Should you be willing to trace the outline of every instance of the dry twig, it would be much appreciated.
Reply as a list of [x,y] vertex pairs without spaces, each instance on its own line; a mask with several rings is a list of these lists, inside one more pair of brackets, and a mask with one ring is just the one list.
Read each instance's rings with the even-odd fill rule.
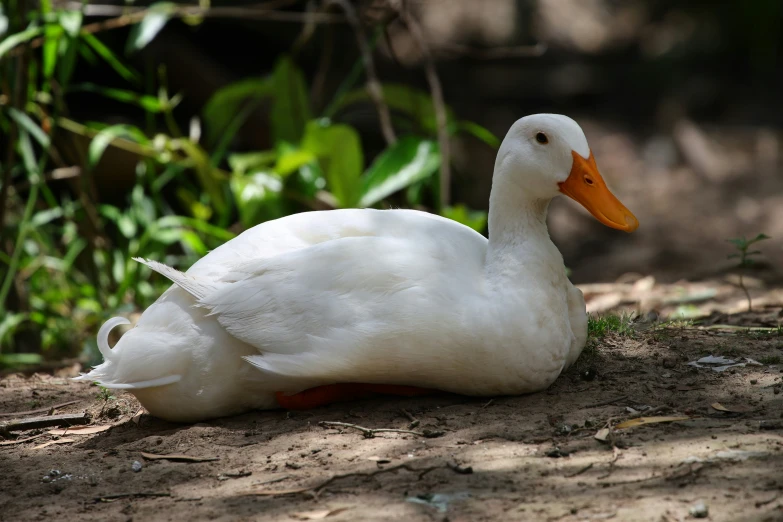
[[357,477],[370,478],[382,474],[393,472],[402,469],[415,473],[419,473],[419,480],[428,473],[440,469],[449,469],[458,474],[471,474],[473,471],[471,467],[462,467],[455,464],[448,463],[424,468],[415,468],[406,463],[390,467],[378,469],[368,473],[358,472],[353,472],[335,475],[319,483],[312,486],[296,489],[272,491],[249,491],[242,494],[245,495],[274,496],[305,493],[310,492],[318,493],[332,483],[346,478]]
[[409,428],[410,429],[416,428],[420,425],[420,421],[409,412],[403,408],[401,411],[406,418],[410,421]]
[[39,417],[9,422],[0,426],[0,433],[16,431],[21,431],[58,426],[67,426],[88,424],[92,418],[86,413],[78,414],[64,414]]
[[[276,10],[296,2],[296,0],[274,0],[254,6],[230,7],[213,7],[207,8],[189,5],[173,5],[167,12],[171,18],[217,18],[263,20],[282,22],[334,24],[347,22],[346,17],[340,15],[324,13],[309,13],[295,12]],[[108,5],[86,5],[83,9],[81,3],[71,2],[66,4],[66,8],[77,11],[83,11],[85,16],[113,16],[113,18],[85,25],[81,29],[81,33],[93,34],[104,31],[120,28],[139,23],[150,13],[149,8]],[[26,45],[21,44],[7,54],[14,57],[22,52],[24,48],[36,48],[42,46],[45,38],[40,37],[32,40]]]
[[169,497],[172,495],[170,493],[160,492],[138,492],[134,493],[122,493],[98,496],[93,498],[93,502],[107,502],[123,498],[142,498],[165,497]]
[[318,424],[327,428],[351,428],[361,431],[366,438],[372,438],[379,433],[398,433],[407,434],[429,438],[433,438],[442,436],[445,433],[441,431],[425,430],[421,432],[409,430],[384,428],[372,429],[349,423],[325,421],[322,421]]
[[587,406],[584,407],[586,408],[593,408],[603,406],[610,405],[621,400],[628,398],[628,395],[623,395],[625,396],[621,396],[591,404]]
[[542,56],[546,51],[548,47],[544,44],[539,44],[527,46],[495,47],[479,48],[453,43],[443,43],[439,45],[439,52],[446,54],[450,54],[470,57],[471,58],[488,60],[493,59],[515,58],[528,57],[537,57]]
[[438,139],[441,157],[440,178],[440,209],[446,208],[450,200],[450,184],[451,180],[450,165],[450,146],[447,125],[447,114],[441,84],[435,67],[435,63],[430,49],[419,23],[404,6],[399,11],[400,18],[402,19],[421,52],[424,59],[426,77],[430,88],[436,118]]
[[37,413],[49,412],[70,405],[80,402],[80,400],[71,401],[55,405],[26,411],[18,412],[14,412],[0,413],[0,417],[7,417],[24,416]]
[[366,88],[377,110],[382,132],[387,145],[393,145],[397,139],[391,123],[391,119],[389,109],[385,102],[381,85],[376,72],[370,47],[363,29],[355,10],[348,0],[327,0],[327,5],[338,5],[344,12],[349,23],[353,28],[366,73]]
[[575,472],[568,474],[563,477],[567,478],[571,478],[579,475],[591,469],[593,468],[591,467],[595,464],[591,463],[586,466],[580,469]]

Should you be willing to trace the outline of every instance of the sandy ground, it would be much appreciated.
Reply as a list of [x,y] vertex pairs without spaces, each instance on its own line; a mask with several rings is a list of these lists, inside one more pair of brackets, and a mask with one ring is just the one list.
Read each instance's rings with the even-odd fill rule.
[[[701,516],[714,521],[783,521],[783,334],[768,323],[781,320],[781,308],[760,303],[756,315],[714,315],[706,328],[673,323],[634,322],[629,331],[595,339],[579,361],[547,391],[520,397],[499,397],[490,401],[445,394],[416,399],[380,398],[333,405],[308,412],[264,411],[193,425],[175,425],[140,413],[138,403],[127,393],[104,401],[95,387],[66,380],[77,368],[64,368],[53,374],[8,375],[0,380],[0,424],[37,415],[6,415],[78,400],[55,413],[91,413],[91,426],[111,426],[106,431],[90,434],[51,435],[51,428],[6,433],[0,446],[0,521],[55,520],[335,520],[477,521],[482,520],[580,521],[584,520],[679,521]],[[747,364],[720,372],[687,364],[711,354]],[[322,421],[347,423],[368,428],[409,429],[417,433],[376,433],[370,439],[357,429],[321,425]],[[622,428],[623,420],[662,416],[685,419]],[[141,453],[209,458],[202,462],[152,460]],[[722,327],[726,324],[760,324],[755,330]]]

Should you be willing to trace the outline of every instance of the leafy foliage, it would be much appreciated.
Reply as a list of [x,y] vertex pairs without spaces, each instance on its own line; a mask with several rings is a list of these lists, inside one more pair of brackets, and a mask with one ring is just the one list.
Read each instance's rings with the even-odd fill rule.
[[[4,104],[0,104],[0,134],[9,136],[7,153],[17,161],[1,164],[5,211],[0,233],[0,366],[37,363],[44,357],[55,358],[81,353],[89,364],[99,360],[93,334],[106,318],[143,309],[159,296],[169,283],[130,258],[140,255],[185,269],[199,258],[248,227],[296,212],[325,208],[408,206],[425,207],[435,200],[441,158],[436,139],[435,111],[429,93],[398,83],[382,86],[400,138],[382,151],[367,152],[359,132],[341,116],[357,104],[373,105],[365,89],[356,87],[363,65],[360,59],[325,109],[319,112],[311,103],[307,78],[291,55],[281,54],[268,75],[244,79],[219,89],[192,120],[188,134],[178,128],[181,94],[168,94],[165,75],[145,79],[96,34],[84,29],[81,9],[57,9],[43,0],[38,11],[26,14],[0,11],[0,27],[8,29],[0,45],[0,67],[12,81],[2,83]],[[69,97],[77,93],[88,93],[137,108],[144,115],[144,123],[79,122],[65,117]],[[174,3],[158,2],[136,17],[124,49],[127,55],[139,52],[159,35],[171,18],[183,16]],[[135,182],[122,201],[104,201],[94,189],[94,180],[107,176],[108,157],[121,151],[135,159]],[[267,150],[235,151],[235,137],[252,113],[266,106],[273,145]],[[110,86],[71,82],[76,66],[88,67],[102,60],[115,74]],[[448,132],[470,134],[496,148],[499,140],[478,124],[460,120],[448,109]],[[65,163],[58,138],[61,132],[89,140],[89,145],[79,164]],[[439,212],[482,232],[486,225],[486,214],[456,204]],[[42,39],[40,50],[30,54],[18,52],[36,38]],[[73,178],[70,186],[54,183],[64,172]],[[22,69],[28,72],[16,82]]]

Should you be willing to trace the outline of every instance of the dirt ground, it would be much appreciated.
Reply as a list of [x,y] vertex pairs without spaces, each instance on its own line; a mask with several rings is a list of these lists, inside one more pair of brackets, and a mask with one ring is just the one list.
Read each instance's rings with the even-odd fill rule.
[[[42,415],[18,413],[76,400],[55,413],[91,413],[91,426],[111,426],[94,434],[49,434],[53,428],[6,432],[0,443],[0,521],[55,520],[253,520],[335,520],[479,521],[484,520],[558,521],[609,520],[662,522],[702,518],[715,521],[783,521],[783,344],[781,295],[774,290],[754,291],[754,314],[741,313],[745,298],[726,282],[696,285],[658,285],[646,278],[609,285],[585,285],[589,308],[600,311],[640,310],[639,318],[602,337],[596,336],[576,365],[546,391],[526,396],[479,399],[445,394],[416,399],[380,398],[333,405],[308,412],[263,411],[194,425],[169,424],[139,412],[139,405],[128,393],[101,399],[97,387],[68,381],[78,365],[47,373],[5,375],[0,381],[0,424]],[[721,371],[687,364],[710,355],[746,364]],[[340,422],[364,427],[409,430],[417,433],[380,432],[369,438],[356,428],[325,426],[321,422]],[[695,324],[659,319],[676,311],[711,315]],[[209,458],[201,462],[153,459],[143,453]],[[623,421],[671,416],[680,419],[623,427]]]

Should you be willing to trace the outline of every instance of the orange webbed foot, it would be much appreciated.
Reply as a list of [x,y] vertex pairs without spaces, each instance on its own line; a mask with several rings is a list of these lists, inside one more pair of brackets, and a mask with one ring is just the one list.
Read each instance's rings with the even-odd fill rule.
[[333,403],[362,399],[374,394],[396,395],[409,397],[426,395],[437,393],[437,390],[411,386],[379,384],[343,383],[314,387],[292,395],[286,395],[282,392],[276,392],[275,397],[281,407],[290,410],[306,410]]

